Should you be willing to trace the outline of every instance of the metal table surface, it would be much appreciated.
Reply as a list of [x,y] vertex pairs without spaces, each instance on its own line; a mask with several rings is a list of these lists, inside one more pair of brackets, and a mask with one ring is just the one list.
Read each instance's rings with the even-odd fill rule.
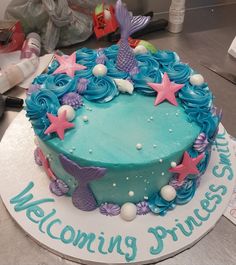
[[[222,122],[227,130],[232,135],[236,135],[236,86],[208,70],[199,64],[200,60],[216,63],[226,70],[236,73],[236,60],[227,54],[227,50],[236,34],[236,4],[230,4],[228,5],[211,8],[189,10],[186,14],[184,31],[180,34],[173,34],[166,32],[157,32],[145,36],[145,39],[151,41],[157,48],[175,50],[180,56],[182,61],[188,63],[195,69],[205,77],[216,98],[215,102],[218,107],[222,107],[224,111],[223,120]],[[25,234],[11,218],[7,212],[1,200],[0,201],[0,265],[50,265],[55,264],[59,265],[72,264],[76,264],[61,258],[49,252],[38,245]],[[236,265],[236,227],[229,221],[225,217],[221,217],[215,228],[192,248],[185,251],[172,258],[170,258],[159,263],[160,265],[185,264],[203,265]],[[110,45],[104,41],[96,41],[92,38],[85,43],[65,49],[63,50],[68,53],[83,46],[94,48]],[[9,125],[17,113],[17,112],[7,110],[4,117],[0,122],[0,139]],[[11,90],[6,94],[22,97],[24,98],[24,90],[18,87]]]

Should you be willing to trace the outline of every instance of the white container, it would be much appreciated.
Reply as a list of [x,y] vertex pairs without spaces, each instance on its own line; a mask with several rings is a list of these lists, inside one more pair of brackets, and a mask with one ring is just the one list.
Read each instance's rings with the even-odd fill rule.
[[178,33],[182,31],[183,27],[185,12],[185,0],[172,0],[172,2],[169,11],[169,17],[168,30],[173,33]]
[[27,59],[23,59],[17,64],[12,64],[4,68],[0,71],[0,93],[4,93],[5,92],[16,85],[22,82],[33,73],[34,73],[38,66],[39,60],[37,56],[33,54],[31,58]]

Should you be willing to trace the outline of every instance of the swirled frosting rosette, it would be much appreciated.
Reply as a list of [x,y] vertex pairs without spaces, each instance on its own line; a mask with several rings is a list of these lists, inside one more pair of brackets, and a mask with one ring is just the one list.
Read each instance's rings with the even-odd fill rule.
[[182,205],[188,203],[193,197],[195,193],[197,186],[197,180],[195,179],[191,179],[187,181],[181,186],[181,187],[176,190],[176,194],[175,203],[179,205]]
[[41,89],[41,90],[36,91],[28,96],[26,99],[26,115],[30,120],[33,126],[34,130],[37,135],[43,139],[49,138],[44,133],[44,132],[49,125],[50,123],[47,117],[46,113],[50,113],[56,115],[60,105],[59,101],[56,95],[51,91],[45,89]]
[[117,45],[113,45],[109,47],[104,49],[104,53],[108,59],[112,60],[114,63],[115,65],[116,61],[119,48],[119,46]]
[[182,84],[186,83],[189,79],[190,75],[193,73],[193,70],[186,64],[178,62],[175,62],[167,65],[163,65],[161,69],[161,71],[166,72],[171,81],[174,81],[175,83]]
[[158,70],[159,68],[159,64],[157,60],[156,61],[155,57],[150,56],[150,54],[139,54],[135,56],[135,57],[138,62],[138,66],[141,67],[147,67],[149,69]]
[[33,80],[32,84],[35,84],[42,85],[46,80],[49,76],[48,74],[42,74],[38,76]]
[[109,77],[116,78],[125,79],[129,76],[128,73],[121,71],[118,70],[113,62],[114,61],[109,60],[108,61],[107,60],[105,64],[106,66],[108,71],[107,74]]
[[80,49],[77,51],[76,52],[76,63],[82,64],[88,68],[90,68],[96,65],[96,59],[97,55],[95,51],[91,49],[87,48],[83,47],[85,48]]
[[[199,171],[199,174],[197,176],[198,177],[202,175],[203,175],[206,170],[210,159],[211,151],[210,145],[208,145],[204,152],[204,156],[200,162],[198,163],[197,167]],[[188,151],[191,157],[197,157],[199,154],[199,152],[193,148],[189,149]],[[188,179],[194,178],[195,180],[196,176],[196,175],[190,176],[192,175],[189,175]]]
[[148,82],[155,83],[160,83],[162,79],[161,73],[158,69],[154,69],[150,68],[143,66],[145,67],[140,67],[139,72],[140,73],[138,73],[132,77],[132,82],[133,80],[135,90],[140,93],[146,95],[151,96],[155,96],[156,94],[156,92],[148,85],[147,84]]
[[57,60],[53,60],[49,65],[48,67],[47,74],[49,75],[53,73],[59,66],[60,65],[58,61]]
[[155,193],[150,199],[148,202],[148,205],[151,211],[155,214],[157,214],[163,216],[168,212],[166,211],[172,210],[174,209],[176,205],[174,200],[172,201],[167,201],[162,198],[159,193]]
[[114,81],[109,77],[108,76],[105,76],[101,77],[94,77],[90,78],[87,88],[83,93],[82,95],[88,100],[90,101],[94,101],[100,103],[102,103],[110,101],[116,96],[120,93],[119,92]]
[[167,65],[177,62],[179,62],[179,58],[177,54],[175,52],[167,50],[158,50],[154,55],[154,56],[158,61],[161,65]]
[[206,135],[208,139],[212,137],[216,130],[218,126],[219,122],[219,116],[216,115],[212,115],[211,110],[212,106],[213,96],[209,88],[206,83],[200,86],[193,86],[188,83],[179,91],[179,97],[185,110],[188,115],[190,120],[195,122],[202,128],[202,132]]
[[77,87],[77,83],[78,81],[76,77],[72,78],[65,74],[59,74],[57,75],[52,75],[47,78],[43,86],[43,88],[53,92],[58,98],[60,98],[65,94],[67,93],[76,91]]

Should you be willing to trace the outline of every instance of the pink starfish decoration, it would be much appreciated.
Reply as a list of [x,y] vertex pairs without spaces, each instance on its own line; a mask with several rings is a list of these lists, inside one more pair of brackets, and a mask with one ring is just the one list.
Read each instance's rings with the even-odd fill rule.
[[167,100],[172,104],[176,106],[178,105],[178,104],[175,97],[175,92],[176,92],[182,88],[183,88],[184,84],[176,84],[170,81],[169,77],[168,77],[167,73],[164,73],[162,81],[162,83],[146,83],[158,93],[154,104],[155,106],[159,104],[165,100]]
[[185,151],[182,163],[177,166],[168,170],[170,171],[168,172],[177,173],[179,174],[178,178],[178,182],[180,183],[190,174],[199,174],[199,170],[197,169],[197,165],[203,158],[204,157],[204,153],[201,154],[195,158],[191,158],[188,153],[188,152]]
[[59,56],[55,54],[55,56],[57,60],[60,64],[60,66],[52,73],[55,74],[65,73],[69,76],[73,78],[76,70],[77,71],[78,71],[86,69],[88,67],[76,63],[76,53],[74,52],[73,54],[67,57]]
[[47,115],[51,123],[51,124],[46,130],[44,133],[44,134],[48,134],[54,132],[56,132],[60,139],[64,139],[64,133],[65,129],[71,128],[74,127],[74,124],[67,121],[66,118],[66,110],[64,111],[58,115],[58,117],[53,115],[49,113],[47,113]]

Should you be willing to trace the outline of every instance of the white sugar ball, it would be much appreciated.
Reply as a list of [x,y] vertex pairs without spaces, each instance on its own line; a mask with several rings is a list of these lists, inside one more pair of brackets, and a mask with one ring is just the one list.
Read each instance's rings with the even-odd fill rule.
[[173,161],[171,163],[171,167],[173,168],[177,166],[177,163]]
[[137,143],[136,146],[136,147],[137,150],[141,150],[142,148],[142,144],[141,143]]
[[98,65],[95,65],[92,71],[93,75],[97,77],[100,76],[105,76],[107,73],[107,67],[105,65],[101,64],[96,64]]
[[110,20],[111,18],[111,12],[109,10],[105,9],[104,12],[104,16],[105,20]]
[[86,115],[85,114],[82,118],[84,122],[88,122],[88,116]]
[[129,191],[128,194],[130,197],[134,196],[134,191]]
[[59,116],[62,112],[66,111],[66,120],[68,121],[72,121],[75,117],[75,110],[69,105],[62,105],[58,110],[58,114]]
[[131,221],[135,219],[137,214],[137,208],[135,204],[128,202],[122,205],[120,215],[123,220],[127,221]]
[[144,54],[148,52],[147,48],[145,46],[141,45],[137,45],[134,49],[133,52],[134,50],[134,54]]
[[195,74],[190,77],[190,82],[192,85],[199,86],[203,84],[204,83],[204,79],[202,75],[200,74]]
[[176,191],[173,187],[169,185],[166,185],[162,187],[160,191],[160,194],[163,199],[167,201],[171,201],[175,199],[176,195]]

